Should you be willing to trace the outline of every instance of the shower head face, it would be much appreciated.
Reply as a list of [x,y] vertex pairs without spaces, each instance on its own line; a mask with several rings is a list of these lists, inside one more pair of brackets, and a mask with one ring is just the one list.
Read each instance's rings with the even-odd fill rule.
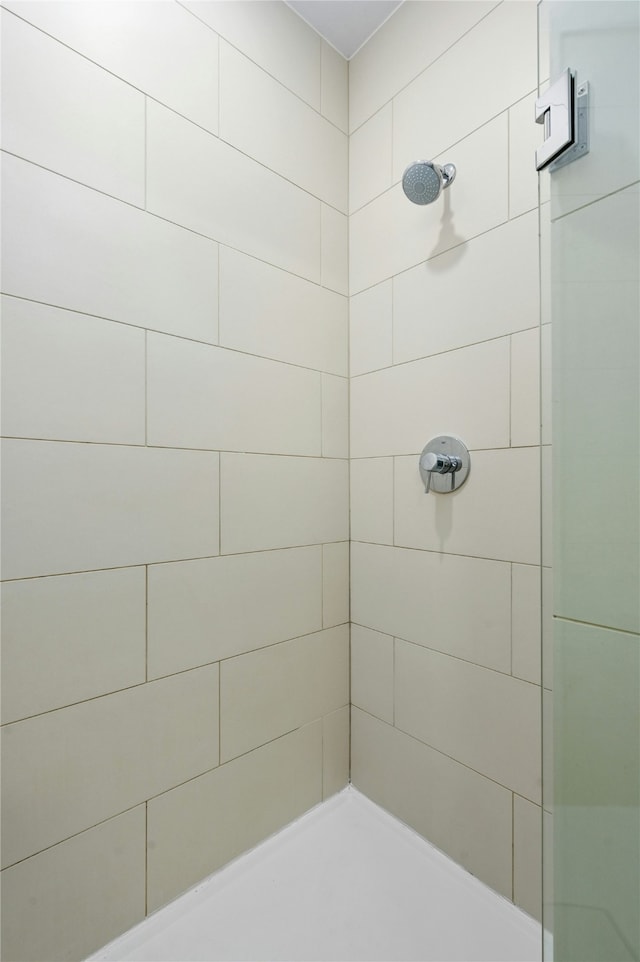
[[443,178],[442,169],[437,165],[429,161],[420,161],[412,163],[405,171],[402,180],[403,190],[410,201],[419,205],[426,205],[435,201],[441,193],[443,186]]

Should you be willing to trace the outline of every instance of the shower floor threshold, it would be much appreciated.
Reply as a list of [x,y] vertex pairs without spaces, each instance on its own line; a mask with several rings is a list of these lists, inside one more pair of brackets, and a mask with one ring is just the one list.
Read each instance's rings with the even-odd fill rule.
[[96,953],[90,959],[147,962],[317,962],[375,962],[539,962],[541,955],[541,925],[447,858],[424,839],[350,786],[222,869]]

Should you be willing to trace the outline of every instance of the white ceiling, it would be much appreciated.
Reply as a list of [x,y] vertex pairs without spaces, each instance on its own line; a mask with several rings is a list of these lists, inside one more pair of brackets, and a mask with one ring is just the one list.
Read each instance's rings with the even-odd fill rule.
[[284,0],[290,6],[347,59],[351,58],[357,51],[400,4],[403,0]]

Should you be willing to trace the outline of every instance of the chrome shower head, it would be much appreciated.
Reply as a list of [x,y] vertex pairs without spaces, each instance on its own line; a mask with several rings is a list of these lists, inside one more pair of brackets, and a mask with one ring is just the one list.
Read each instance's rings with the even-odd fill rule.
[[442,167],[430,161],[424,160],[412,163],[405,171],[402,180],[403,189],[409,200],[418,205],[425,205],[434,202],[438,197],[443,189],[449,186],[456,176],[456,167],[452,164],[447,164]]

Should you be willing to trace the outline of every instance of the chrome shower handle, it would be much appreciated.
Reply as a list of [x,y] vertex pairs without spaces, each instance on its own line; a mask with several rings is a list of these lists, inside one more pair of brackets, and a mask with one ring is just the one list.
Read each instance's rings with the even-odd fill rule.
[[[470,466],[469,452],[463,442],[458,438],[451,436],[440,436],[431,440],[425,447],[420,455],[419,466],[420,473],[426,492],[447,493],[457,490],[465,481],[468,475]],[[449,475],[449,480],[439,479],[444,475]]]
[[[462,468],[462,460],[458,457],[441,453],[427,452],[421,456],[420,465],[423,471],[427,473],[426,493],[429,493],[431,485],[431,477],[432,473],[443,474],[454,473]],[[452,481],[451,488],[454,489],[454,480],[452,476]]]

